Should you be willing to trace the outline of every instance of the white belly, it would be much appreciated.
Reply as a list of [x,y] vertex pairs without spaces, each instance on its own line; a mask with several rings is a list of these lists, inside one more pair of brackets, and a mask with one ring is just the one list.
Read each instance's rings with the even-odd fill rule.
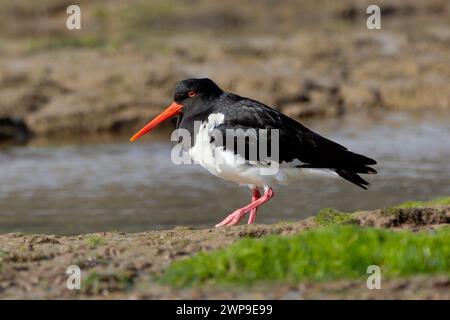
[[244,159],[239,155],[235,155],[232,151],[226,150],[222,147],[217,147],[210,142],[212,130],[223,122],[223,114],[212,114],[204,124],[200,127],[192,148],[187,151],[189,155],[195,163],[198,163],[212,174],[223,179],[233,181],[243,185],[267,186],[271,186],[279,184],[287,184],[300,178],[306,174],[317,174],[337,176],[333,171],[326,169],[295,168],[295,163],[286,163],[280,164],[272,162],[271,166],[260,164],[253,164],[245,163]]

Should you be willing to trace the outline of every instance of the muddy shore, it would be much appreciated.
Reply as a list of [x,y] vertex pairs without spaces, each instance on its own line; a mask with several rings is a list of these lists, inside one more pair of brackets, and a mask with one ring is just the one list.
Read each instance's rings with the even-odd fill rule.
[[[214,298],[299,299],[355,298],[450,299],[450,279],[445,276],[420,276],[403,279],[384,279],[382,290],[367,290],[364,280],[343,280],[328,282],[305,282],[285,284],[270,284],[271,290],[265,290],[268,285],[262,284],[247,288],[226,288],[222,287],[176,288],[160,284],[156,279],[171,262],[191,256],[199,252],[212,250],[225,247],[242,238],[258,238],[272,235],[289,236],[319,226],[320,220],[313,217],[294,223],[282,223],[271,225],[243,225],[229,228],[195,230],[191,227],[181,226],[171,230],[137,233],[111,232],[73,236],[39,235],[16,233],[0,235],[0,298],[79,298],[98,299],[107,298],[130,299],[177,299],[181,298],[196,299]],[[434,207],[390,209],[356,212],[345,222],[362,226],[414,231],[425,230],[433,230],[450,225],[450,206],[439,205]],[[66,268],[71,265],[78,265],[82,271],[82,290],[69,290],[66,286]]]
[[[433,110],[446,113],[450,110],[449,5],[447,1],[382,2],[383,30],[371,31],[365,27],[365,1],[345,1],[334,4],[326,1],[307,1],[300,5],[295,1],[287,1],[274,9],[270,2],[263,2],[258,6],[232,1],[223,4],[219,2],[197,1],[202,10],[185,11],[183,1],[154,1],[150,4],[143,1],[133,1],[126,7],[119,0],[102,3],[81,2],[84,27],[78,33],[64,29],[65,10],[62,1],[47,1],[37,11],[31,0],[15,5],[1,5],[2,19],[0,31],[0,140],[21,142],[33,136],[58,137],[85,134],[132,132],[170,103],[174,86],[179,80],[190,77],[210,76],[225,89],[260,100],[293,117],[334,117],[350,112],[380,110]],[[263,21],[277,21],[269,26]],[[165,21],[178,21],[170,25]]]

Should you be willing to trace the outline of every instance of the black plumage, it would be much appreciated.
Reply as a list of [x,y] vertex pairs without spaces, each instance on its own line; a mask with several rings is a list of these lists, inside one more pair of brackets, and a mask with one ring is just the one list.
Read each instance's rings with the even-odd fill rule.
[[[222,133],[223,139],[211,139],[211,143],[226,148],[230,147],[229,139],[236,139],[236,134],[230,135],[230,130],[242,129],[241,133],[250,131],[262,140],[260,130],[264,129],[269,132],[273,129],[279,129],[279,161],[289,163],[297,159],[301,162],[297,167],[304,168],[329,169],[335,171],[338,175],[362,188],[367,189],[368,182],[361,178],[358,174],[373,174],[377,171],[368,166],[375,165],[376,161],[363,155],[351,152],[344,146],[325,138],[302,125],[297,121],[260,102],[234,94],[222,91],[215,83],[208,79],[189,79],[181,82],[176,86],[175,101],[184,104],[183,112],[178,122],[178,127],[189,130],[193,138],[195,134],[194,129],[194,120],[206,121],[209,115],[217,113],[225,115],[222,123],[214,129]],[[247,139],[245,151],[238,150],[234,144],[233,152],[238,153],[250,163],[257,162],[264,164],[270,161],[270,148],[268,153],[269,159],[250,159],[249,149],[256,146],[250,145],[254,139]],[[266,145],[270,147],[271,135],[268,134]],[[189,92],[195,92],[195,97],[188,97]],[[194,139],[187,144],[193,146]]]

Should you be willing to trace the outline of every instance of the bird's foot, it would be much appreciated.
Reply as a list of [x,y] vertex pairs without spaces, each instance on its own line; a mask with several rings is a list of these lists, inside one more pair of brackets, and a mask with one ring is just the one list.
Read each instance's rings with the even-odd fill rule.
[[[260,198],[261,198],[261,195],[258,188],[256,187],[255,186],[252,190],[252,203],[256,201]],[[249,219],[248,220],[248,224],[253,224],[256,218],[256,214],[258,209],[258,206],[250,211]]]
[[224,220],[217,224],[216,225],[215,227],[229,226],[233,226],[238,224],[246,214],[247,212],[243,210],[243,208],[236,210],[225,218]]
[[257,208],[256,208],[252,210],[251,210],[248,221],[248,224],[252,224],[254,223],[256,218]]
[[[252,202],[248,205],[235,211],[228,216],[221,222],[214,227],[231,226],[238,224],[240,220],[244,217],[246,213],[250,212],[250,215],[248,223],[251,224],[253,223],[256,217],[256,211],[259,206],[263,204],[269,200],[273,197],[273,191],[269,186],[265,192],[263,196],[256,199],[256,200],[252,199]],[[253,196],[256,198],[256,195]]]

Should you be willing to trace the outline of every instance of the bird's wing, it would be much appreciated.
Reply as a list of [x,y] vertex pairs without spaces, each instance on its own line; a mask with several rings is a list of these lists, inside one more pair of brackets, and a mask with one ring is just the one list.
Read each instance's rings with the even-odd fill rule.
[[[323,137],[307,128],[293,119],[257,101],[243,98],[233,104],[233,108],[227,108],[224,123],[215,128],[222,133],[223,141],[213,141],[218,146],[222,146],[226,149],[233,147],[234,153],[243,156],[246,160],[253,161],[250,150],[258,145],[266,144],[269,157],[258,154],[257,162],[265,163],[271,161],[270,157],[275,141],[275,135],[271,133],[274,129],[278,129],[278,153],[279,164],[296,162],[298,167],[309,168],[323,168],[332,169],[342,177],[359,185],[366,183],[356,173],[377,173],[374,169],[367,166],[376,164],[376,161],[365,156],[348,151],[346,147]],[[244,153],[241,148],[236,148],[236,143],[231,145],[230,141],[242,141],[245,135],[246,147]],[[260,140],[247,138],[256,136]]]

